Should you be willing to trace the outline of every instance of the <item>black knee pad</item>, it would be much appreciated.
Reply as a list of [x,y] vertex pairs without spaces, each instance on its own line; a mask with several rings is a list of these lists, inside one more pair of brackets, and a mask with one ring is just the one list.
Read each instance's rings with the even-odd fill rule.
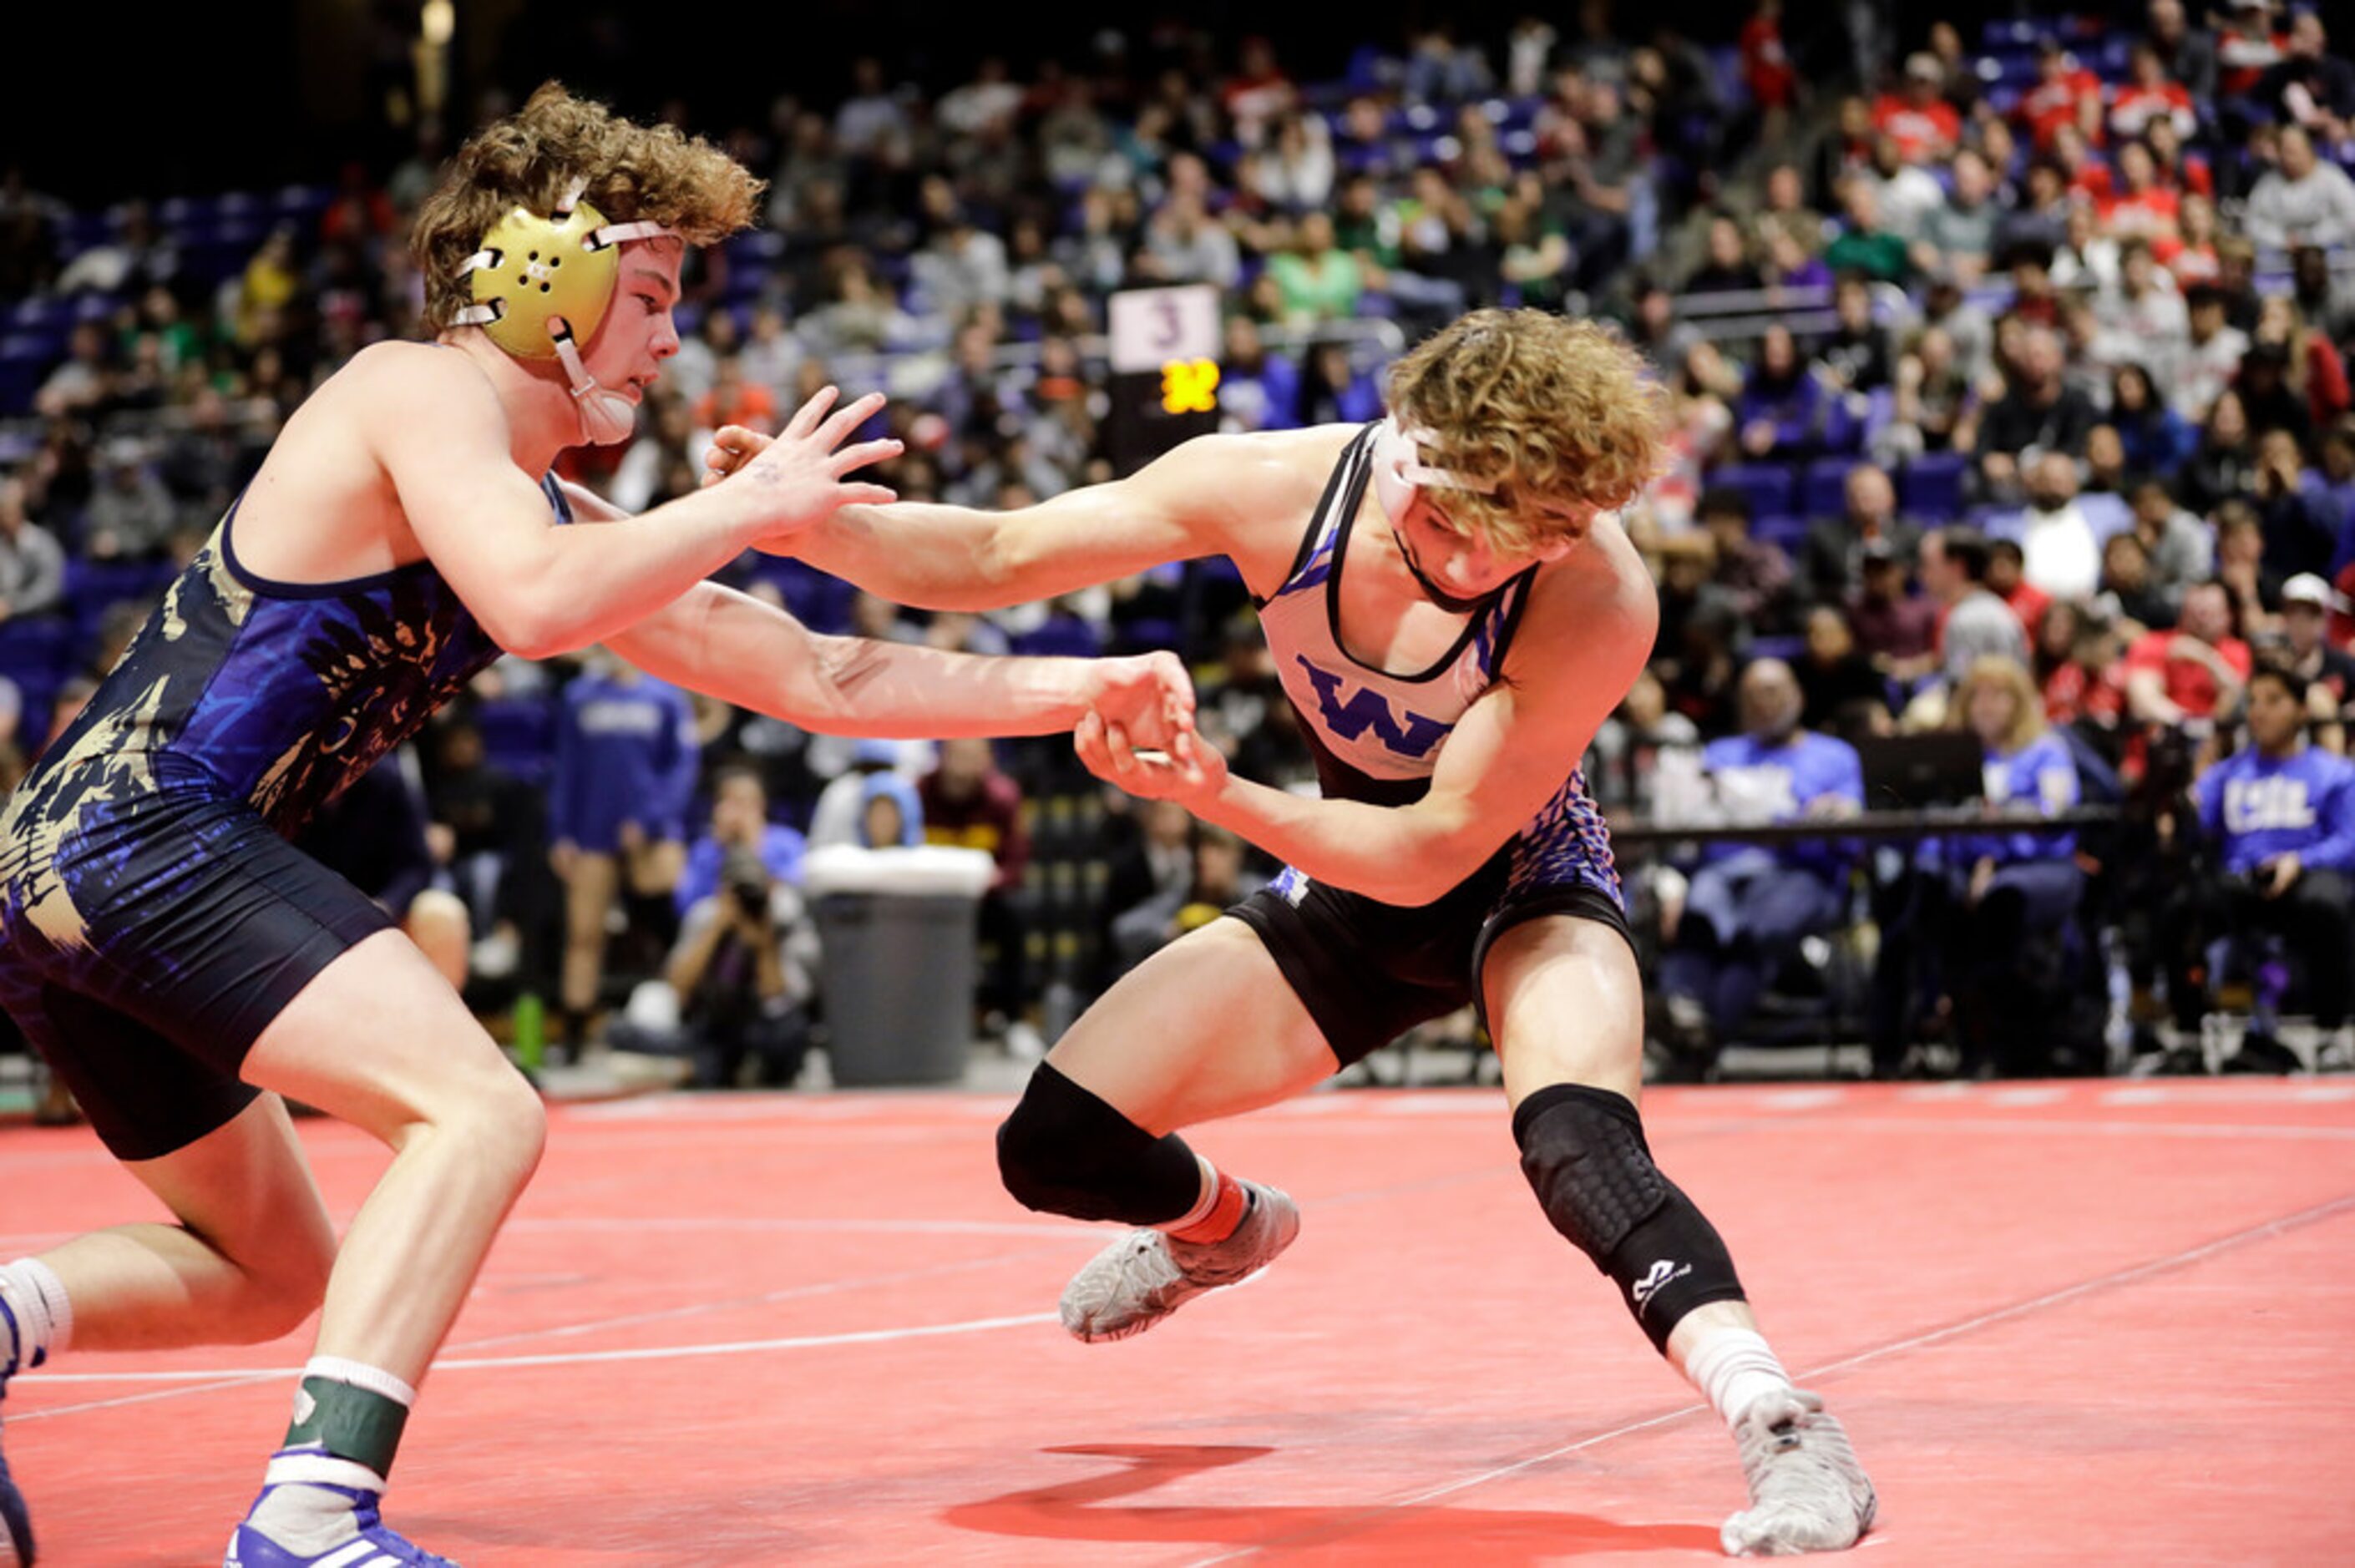
[[1557,1085],[1540,1090],[1524,1101],[1514,1115],[1514,1135],[1522,1153],[1522,1168],[1550,1223],[1619,1286],[1629,1308],[1656,1348],[1664,1351],[1669,1332],[1685,1314],[1706,1302],[1744,1298],[1734,1267],[1719,1235],[1689,1198],[1660,1172],[1651,1158],[1636,1106],[1616,1093],[1574,1085]]
[[1020,1102],[997,1131],[998,1167],[1007,1191],[1028,1208],[1084,1220],[1112,1220],[1140,1226],[1160,1224],[1186,1215],[1202,1193],[1201,1164],[1175,1134],[1156,1139],[1050,1065],[1043,1062],[1035,1070]]

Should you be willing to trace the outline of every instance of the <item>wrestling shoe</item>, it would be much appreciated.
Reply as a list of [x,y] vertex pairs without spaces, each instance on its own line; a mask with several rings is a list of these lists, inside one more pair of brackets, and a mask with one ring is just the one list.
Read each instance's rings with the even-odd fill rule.
[[[0,1568],[28,1568],[35,1561],[35,1546],[27,1509],[21,1492],[13,1481],[4,1454],[0,1452]],[[18,1369],[17,1354],[18,1334],[16,1319],[4,1300],[0,1300],[0,1330],[5,1330],[8,1351],[0,1370],[0,1402],[5,1402],[6,1384]]]
[[1735,1434],[1752,1499],[1751,1508],[1729,1518],[1721,1531],[1721,1546],[1729,1555],[1787,1555],[1851,1547],[1873,1523],[1876,1496],[1838,1420],[1826,1413],[1819,1396],[1797,1390],[1764,1395],[1753,1401],[1736,1422]]
[[[381,1523],[377,1493],[313,1482],[299,1482],[350,1499],[357,1533],[317,1552],[304,1552],[286,1548],[248,1523],[240,1523],[229,1544],[221,1568],[459,1568],[452,1560],[425,1552]],[[267,1498],[275,1487],[265,1487],[261,1498]]]
[[1294,1242],[1300,1225],[1295,1202],[1280,1190],[1243,1181],[1252,1201],[1234,1233],[1216,1244],[1177,1241],[1159,1230],[1135,1230],[1113,1243],[1072,1277],[1059,1304],[1063,1325],[1074,1337],[1090,1343],[1120,1340],[1148,1330],[1197,1294],[1237,1283],[1266,1266]]

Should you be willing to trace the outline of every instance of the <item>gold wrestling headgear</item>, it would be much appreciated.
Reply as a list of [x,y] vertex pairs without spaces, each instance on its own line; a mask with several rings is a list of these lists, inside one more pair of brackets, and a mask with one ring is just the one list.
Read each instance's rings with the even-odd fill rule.
[[581,412],[583,434],[592,443],[611,444],[627,440],[634,425],[634,409],[625,397],[603,391],[584,369],[577,345],[593,335],[615,295],[622,243],[674,234],[666,226],[650,221],[608,224],[594,207],[581,198],[587,181],[575,180],[551,216],[540,217],[519,205],[485,232],[478,250],[463,263],[475,303],[455,313],[454,323],[480,325],[502,350],[523,360],[559,359]]

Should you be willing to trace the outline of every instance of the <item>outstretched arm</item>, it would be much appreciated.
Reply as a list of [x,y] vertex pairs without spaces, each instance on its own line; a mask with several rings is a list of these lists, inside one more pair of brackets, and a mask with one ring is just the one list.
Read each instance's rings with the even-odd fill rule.
[[804,407],[778,440],[730,481],[590,535],[555,524],[535,481],[515,467],[506,416],[487,381],[464,356],[409,344],[387,345],[361,371],[373,416],[366,431],[415,535],[434,564],[496,640],[512,652],[536,658],[586,646],[655,611],[752,544],[810,524],[847,502],[890,499],[888,489],[843,480],[852,470],[898,451],[896,441],[834,449],[880,406],[879,397],[862,399],[827,418],[831,388]]
[[1639,673],[1657,630],[1657,601],[1639,566],[1613,581],[1541,585],[1508,661],[1507,677],[1477,698],[1444,743],[1428,794],[1401,808],[1300,797],[1232,778],[1213,749],[1182,736],[1167,759],[1143,758],[1109,717],[1091,715],[1077,731],[1079,753],[1093,773],[1135,795],[1178,800],[1204,820],[1227,828],[1314,878],[1391,904],[1412,906],[1430,903],[1470,875],[1550,801],[1582,759],[1596,730]]
[[[824,524],[773,546],[900,604],[932,609],[980,610],[1028,602],[1115,579],[1168,561],[1236,553],[1253,507],[1297,500],[1297,465],[1284,460],[1281,443],[1263,437],[1211,435],[1186,442],[1126,479],[1071,491],[1033,506],[999,514],[928,503],[845,506]],[[728,476],[765,450],[765,437],[732,426],[719,432],[705,457],[710,475]],[[1247,551],[1237,559],[1248,580],[1252,568]],[[1271,591],[1277,584],[1253,582],[1254,591]]]
[[1194,694],[1182,662],[1167,652],[1122,659],[1003,658],[950,652],[921,646],[814,633],[787,613],[714,582],[690,588],[675,605],[606,640],[607,646],[651,675],[809,729],[851,736],[951,736],[1044,734],[1071,729],[1091,710],[1119,717],[1160,738],[1140,744],[1168,745],[1191,729]]
[[[1103,660],[981,657],[911,645],[815,634],[788,613],[719,584],[705,580],[652,616],[603,641],[614,652],[658,678],[813,730],[858,736],[1037,735],[1071,728],[1091,709],[1160,738],[1140,744],[1168,745],[1191,729],[1195,694],[1183,665],[1172,653]],[[603,530],[627,524],[628,515],[584,489],[564,486],[577,517]]]

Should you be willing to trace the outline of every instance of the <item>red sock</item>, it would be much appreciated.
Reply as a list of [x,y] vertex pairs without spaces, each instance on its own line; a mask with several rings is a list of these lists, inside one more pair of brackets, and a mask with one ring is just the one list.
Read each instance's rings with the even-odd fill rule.
[[1215,1192],[1202,1218],[1188,1225],[1168,1230],[1172,1239],[1198,1244],[1222,1242],[1233,1234],[1247,1211],[1250,1194],[1241,1183],[1224,1172],[1218,1172]]

